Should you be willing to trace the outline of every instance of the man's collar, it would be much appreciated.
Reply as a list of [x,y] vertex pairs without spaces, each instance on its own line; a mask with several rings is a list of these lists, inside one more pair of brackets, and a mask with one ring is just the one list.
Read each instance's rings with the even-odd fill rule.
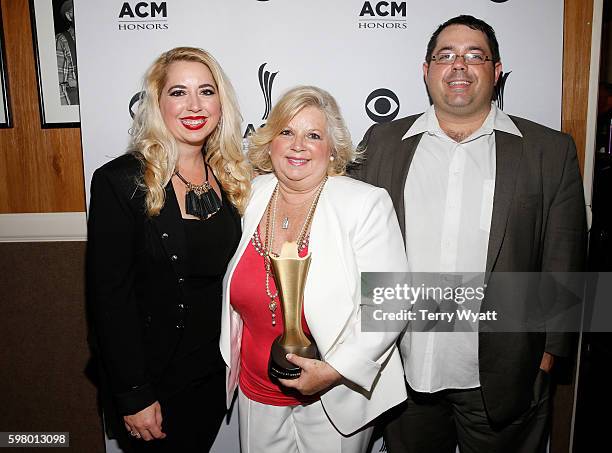
[[492,109],[495,109],[496,113],[494,124],[494,129],[498,131],[506,132],[523,138],[523,135],[509,116],[495,105],[495,103],[492,103]]
[[431,105],[424,113],[417,118],[402,138],[402,140],[423,133],[428,132],[429,128],[430,118],[432,115],[435,116],[433,105]]
[[[522,137],[522,134],[509,116],[501,110],[492,102],[490,111],[482,126],[477,132],[479,136],[486,134],[491,133],[495,130],[509,133],[517,136]],[[427,132],[436,135],[446,135],[441,129],[437,118],[435,114],[435,109],[432,104],[422,115],[418,117],[402,138],[402,140],[420,134]],[[475,137],[473,133],[471,137]]]

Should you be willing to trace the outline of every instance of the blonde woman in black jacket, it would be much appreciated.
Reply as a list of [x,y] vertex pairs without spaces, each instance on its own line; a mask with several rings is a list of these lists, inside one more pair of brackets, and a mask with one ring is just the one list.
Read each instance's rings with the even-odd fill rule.
[[240,237],[240,215],[249,196],[251,172],[242,155],[239,112],[232,87],[219,65],[210,54],[200,49],[183,47],[164,52],[149,69],[144,79],[144,94],[134,121],[132,150],[98,169],[93,175],[88,225],[88,248],[87,265],[89,302],[93,321],[94,347],[100,358],[102,398],[115,408],[105,405],[107,424],[119,420],[117,434],[136,451],[188,452],[210,450],[225,411],[224,364],[218,350],[222,278]]

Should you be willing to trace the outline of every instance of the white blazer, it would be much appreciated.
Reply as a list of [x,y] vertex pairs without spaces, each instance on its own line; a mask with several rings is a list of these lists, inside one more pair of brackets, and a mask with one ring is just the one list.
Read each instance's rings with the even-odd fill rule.
[[[321,194],[312,222],[309,245],[312,259],[304,295],[304,314],[322,359],[336,369],[349,383],[336,386],[322,395],[321,400],[328,417],[338,431],[346,435],[353,433],[382,413],[406,399],[404,374],[399,354],[395,346],[398,332],[361,332],[360,317],[361,287],[360,271],[408,272],[408,266],[398,221],[390,198],[385,190],[347,177],[338,176],[329,178]],[[223,300],[220,351],[227,365],[227,405],[231,404],[238,381],[243,320],[230,304],[230,289],[233,273],[263,215],[277,182],[273,173],[255,178],[252,195],[244,214],[242,237],[236,252],[229,264],[223,283]]]

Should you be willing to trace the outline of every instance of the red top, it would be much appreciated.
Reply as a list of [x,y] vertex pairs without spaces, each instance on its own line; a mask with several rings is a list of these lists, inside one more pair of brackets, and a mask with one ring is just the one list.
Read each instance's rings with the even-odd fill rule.
[[[295,390],[286,388],[271,381],[268,375],[268,364],[271,346],[273,342],[283,331],[282,307],[277,298],[276,319],[276,325],[272,326],[272,314],[268,307],[270,301],[265,288],[265,276],[264,258],[258,254],[251,240],[240,260],[233,274],[230,290],[230,298],[233,308],[240,314],[243,321],[243,329],[241,349],[239,383],[241,391],[250,399],[260,403],[278,406],[291,406],[309,403],[317,398],[304,396]],[[310,335],[309,330],[302,311],[302,324],[305,334]],[[270,275],[269,284],[272,295],[276,292],[274,280]],[[299,253],[300,257],[305,256],[308,251],[307,247]]]

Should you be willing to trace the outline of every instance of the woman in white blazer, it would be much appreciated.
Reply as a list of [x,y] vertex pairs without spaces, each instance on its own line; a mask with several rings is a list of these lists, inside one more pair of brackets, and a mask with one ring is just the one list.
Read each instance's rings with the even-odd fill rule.
[[[361,272],[403,272],[408,270],[401,234],[390,198],[385,190],[343,176],[346,165],[356,157],[348,131],[332,96],[317,87],[297,87],[286,93],[272,110],[267,123],[253,138],[249,158],[258,171],[265,174],[254,179],[252,195],[244,214],[242,239],[225,275],[220,349],[227,366],[227,404],[231,404],[235,390],[239,387],[240,442],[243,453],[266,452],[360,452],[366,449],[372,433],[372,419],[406,399],[403,370],[395,344],[398,332],[361,332]],[[288,360],[302,368],[299,379],[271,381],[267,374],[267,360],[272,342],[282,331],[282,318],[273,278],[269,268],[268,254],[277,254],[285,241],[297,241],[301,255],[310,252],[312,259],[304,293],[303,325],[318,347],[321,361],[289,355]]]

